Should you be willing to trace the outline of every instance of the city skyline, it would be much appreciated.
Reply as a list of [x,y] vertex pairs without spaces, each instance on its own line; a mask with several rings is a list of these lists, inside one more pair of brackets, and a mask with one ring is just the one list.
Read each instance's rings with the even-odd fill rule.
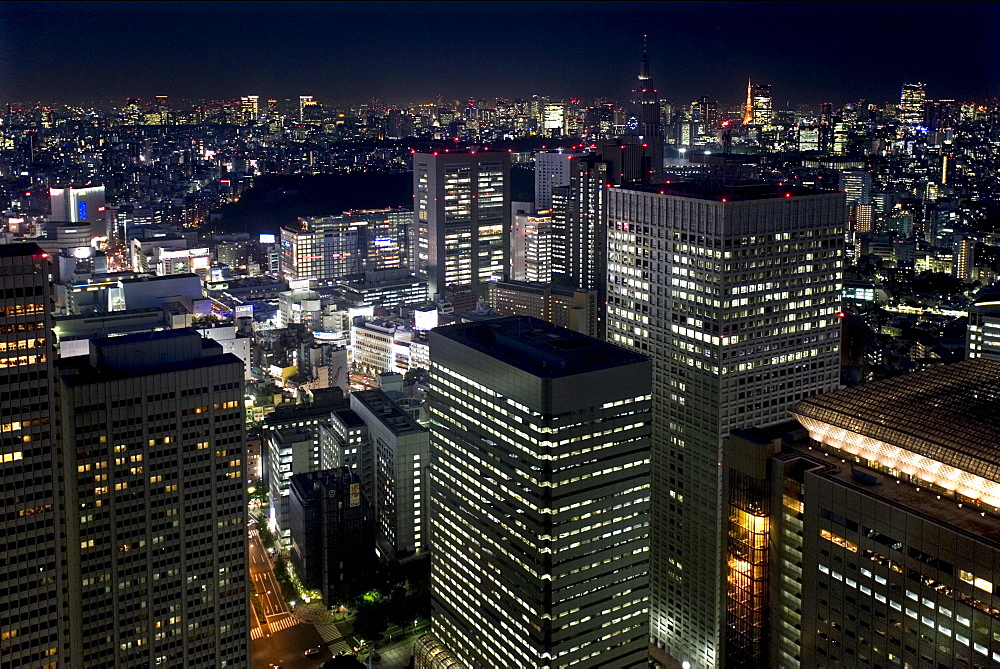
[[[981,99],[1000,95],[1000,70],[989,52],[990,37],[1000,26],[1000,9],[989,3],[910,3],[902,13],[894,2],[861,4],[764,2],[746,3],[584,3],[571,13],[563,3],[485,2],[464,6],[461,13],[446,3],[144,3],[140,5],[68,2],[31,3],[11,2],[0,8],[0,56],[7,65],[0,77],[0,98],[7,102],[79,103],[165,95],[172,99],[229,98],[249,94],[280,98],[307,94],[342,104],[380,98],[408,104],[422,101],[542,95],[627,100],[639,60],[642,36],[648,33],[651,72],[660,97],[680,103],[706,94],[727,104],[739,103],[747,78],[773,85],[776,107],[867,99],[876,104],[895,100],[902,81],[923,81],[935,98]],[[114,40],[79,38],[94,26]],[[930,44],[936,49],[934,59],[916,59]],[[818,48],[826,34],[830,48]]]

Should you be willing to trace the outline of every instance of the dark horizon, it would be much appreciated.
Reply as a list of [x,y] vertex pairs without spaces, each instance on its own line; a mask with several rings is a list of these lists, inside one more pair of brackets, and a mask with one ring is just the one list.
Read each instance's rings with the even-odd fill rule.
[[865,100],[878,104],[898,101],[901,83],[926,82],[929,97],[979,101],[1000,96],[1000,70],[992,42],[1000,31],[1000,4],[963,2],[859,3],[827,2],[687,2],[587,3],[483,2],[460,5],[449,3],[173,2],[10,2],[0,5],[0,56],[6,64],[0,77],[0,102],[67,104],[102,101],[122,103],[126,97],[227,100],[250,94],[283,99],[312,94],[320,101],[354,105],[375,98],[400,104],[463,99],[525,98],[535,94],[559,98],[626,100],[638,74],[642,34],[648,33],[653,82],[662,99],[683,105],[705,94],[727,106],[740,104],[747,79],[772,84],[776,108]]

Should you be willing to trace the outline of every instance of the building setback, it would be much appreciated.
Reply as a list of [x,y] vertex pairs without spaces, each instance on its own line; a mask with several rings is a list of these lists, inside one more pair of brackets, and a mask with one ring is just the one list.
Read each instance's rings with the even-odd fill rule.
[[608,195],[608,341],[653,357],[653,384],[651,638],[657,647],[653,657],[699,667],[717,666],[722,660],[722,633],[725,618],[722,564],[722,443],[731,430],[785,420],[788,408],[801,398],[837,388],[839,377],[839,319],[845,194],[763,185],[731,186],[691,183],[636,189],[613,188]]
[[[432,633],[464,667],[647,666],[650,367],[648,358],[527,316],[509,318],[437,328],[430,334],[433,481],[431,490],[432,590]],[[415,653],[420,657],[437,656],[429,650]]]

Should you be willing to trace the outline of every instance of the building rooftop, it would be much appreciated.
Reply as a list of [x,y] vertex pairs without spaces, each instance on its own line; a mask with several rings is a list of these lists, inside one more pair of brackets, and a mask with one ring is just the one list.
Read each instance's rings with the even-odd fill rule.
[[721,180],[701,180],[688,182],[668,183],[656,185],[622,187],[626,190],[635,190],[683,197],[730,202],[752,200],[772,199],[801,196],[831,195],[840,191],[829,191],[760,182],[759,183],[723,184]]
[[145,275],[132,278],[125,278],[121,279],[121,284],[134,284],[152,282],[161,282],[173,280],[188,279],[192,279],[200,280],[197,274],[189,273],[182,274],[162,275]]
[[[840,484],[879,499],[915,514],[923,516],[943,525],[950,526],[970,536],[977,541],[985,541],[1000,546],[1000,524],[995,516],[984,514],[973,504],[960,504],[950,497],[938,495],[932,488],[920,488],[908,483],[900,483],[874,470],[870,470],[856,463],[845,463],[836,457],[817,450],[808,451],[800,446],[784,447],[780,458],[785,459],[804,457],[820,466],[825,465],[822,470],[812,470],[816,474],[836,481]],[[865,475],[878,482],[873,484],[864,482]],[[862,472],[862,477],[857,476],[854,472]]]
[[387,426],[397,435],[407,434],[415,432],[426,432],[427,428],[423,427],[395,404],[386,393],[378,389],[364,391],[354,391],[351,395],[352,400],[357,400],[368,408],[383,424]]
[[793,416],[811,419],[898,447],[995,482],[1000,481],[1000,362],[983,359],[935,367],[921,372],[816,396],[802,401],[792,411]]
[[528,316],[511,316],[480,322],[459,324],[435,328],[433,332],[539,377],[556,378],[643,362],[647,358],[614,345]]
[[358,416],[356,412],[351,409],[340,409],[333,412],[344,426],[348,428],[357,428],[365,426],[364,421]]
[[32,256],[37,255],[45,257],[44,251],[36,244],[32,242],[22,243],[0,244],[0,257],[27,256]]

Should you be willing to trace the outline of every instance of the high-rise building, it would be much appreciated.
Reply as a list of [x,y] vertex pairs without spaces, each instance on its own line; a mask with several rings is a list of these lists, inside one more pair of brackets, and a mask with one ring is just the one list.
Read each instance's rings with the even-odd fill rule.
[[612,182],[609,173],[609,164],[596,155],[587,155],[570,161],[568,185],[553,189],[552,254],[552,281],[573,288],[598,291],[603,302],[606,270],[606,249],[605,200],[608,184]]
[[1000,362],[975,359],[809,398],[791,410],[806,431],[794,424],[738,431],[733,435],[725,460],[729,490],[728,576],[729,610],[727,665],[745,667],[885,666],[938,667],[994,667],[1000,665],[1000,617],[995,598],[1000,576],[1000,472],[995,455],[1000,407]]
[[515,210],[512,214],[511,247],[510,258],[511,267],[510,276],[516,280],[547,283],[551,280],[552,240],[552,213],[546,210],[538,211],[521,209],[514,205]]
[[847,193],[846,204],[865,205],[871,204],[872,178],[871,172],[864,170],[846,170],[838,172],[839,184],[839,189]]
[[559,148],[555,149],[535,152],[535,170],[534,174],[535,186],[535,209],[540,210],[548,210],[552,208],[552,188],[559,186],[564,186],[570,184],[570,166],[574,158],[584,154],[583,152]]
[[633,92],[633,102],[636,108],[637,116],[637,126],[634,134],[647,138],[662,137],[662,124],[658,97],[656,89],[652,87],[652,81],[648,53],[647,35],[643,35],[643,48],[637,88]]
[[504,281],[491,283],[489,295],[489,305],[503,316],[531,316],[555,325],[598,338],[602,334],[598,317],[601,312],[598,302],[598,291],[562,287],[549,283],[533,283],[517,281]]
[[639,181],[643,183],[657,183],[662,179],[664,156],[664,135],[659,98],[652,81],[648,52],[647,36],[644,34],[642,53],[637,88],[632,91],[632,115],[627,124],[627,130],[623,144],[632,144],[641,149],[641,155],[646,158]]
[[0,245],[0,432],[0,530],[5,538],[0,546],[0,587],[3,603],[0,613],[0,665],[35,669],[70,666],[63,607],[66,587],[61,534],[62,502],[59,495],[58,451],[54,432],[57,428],[50,409],[55,405],[52,383],[52,295],[49,281],[50,263],[48,255],[33,243]]
[[290,481],[293,475],[319,470],[322,457],[317,436],[318,427],[315,431],[298,427],[287,427],[269,430],[266,450],[267,456],[264,469],[268,487],[270,506],[270,519],[280,540],[287,542],[290,538]]
[[396,404],[381,389],[353,392],[350,396],[351,408],[367,427],[372,449],[374,507],[379,556],[384,559],[394,559],[423,551],[429,545],[428,510],[429,432]]
[[256,124],[260,119],[259,95],[248,95],[240,97],[240,106],[242,118],[245,124]]
[[743,124],[748,125],[771,126],[773,118],[771,84],[752,84],[748,79],[747,96],[744,108]]
[[836,388],[839,380],[839,319],[845,194],[759,184],[724,187],[709,183],[689,183],[646,189],[612,189],[608,195],[608,341],[653,357],[653,470],[651,598],[651,636],[663,654],[696,667],[712,667],[721,662],[723,621],[721,483],[722,442],[732,429],[781,421],[795,400]]
[[566,107],[565,103],[549,102],[544,104],[542,128],[546,136],[558,137],[564,134],[566,115]]
[[509,270],[510,184],[510,154],[485,150],[484,151],[414,153],[414,222],[417,240],[415,270],[428,280],[430,294],[436,298],[443,296],[447,289],[464,288],[482,296],[489,281],[503,277]]
[[318,102],[314,100],[314,96],[299,96],[299,123],[304,123],[309,116],[312,110],[319,106]]
[[973,235],[961,235],[955,240],[953,258],[954,256],[953,272],[953,276],[965,282],[969,282],[972,280],[975,267],[975,252],[977,240]]
[[66,666],[117,667],[184,666],[247,667],[249,654],[245,457],[242,361],[189,328],[94,339],[88,355],[62,360],[59,370],[59,423],[65,491],[69,657]]
[[924,111],[926,100],[926,85],[922,83],[915,83],[913,84],[903,84],[901,89],[899,111],[899,120],[906,125],[915,126],[921,126],[924,122]]
[[432,387],[431,398],[433,479],[431,489],[432,589],[432,632],[465,667],[647,666],[649,632],[647,627],[650,367],[647,357],[524,316],[510,318],[438,328],[430,333]]

